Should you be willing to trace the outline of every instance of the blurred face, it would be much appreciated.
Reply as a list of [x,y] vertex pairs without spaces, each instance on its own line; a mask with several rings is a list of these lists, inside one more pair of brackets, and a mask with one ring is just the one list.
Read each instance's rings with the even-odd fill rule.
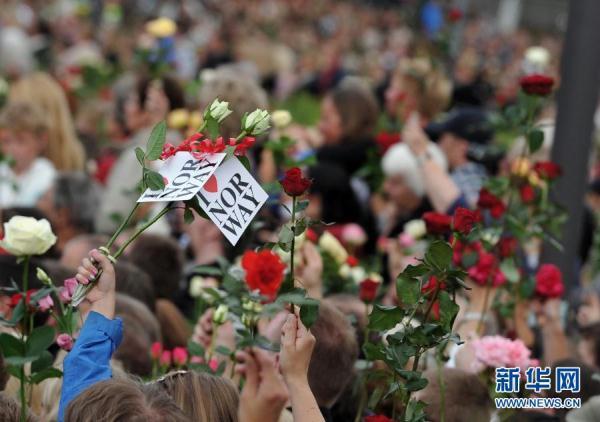
[[6,131],[2,133],[0,145],[1,145],[2,153],[12,158],[15,162],[13,169],[15,173],[19,174],[27,170],[37,157],[41,155],[45,147],[45,141],[37,137],[32,133],[23,131],[23,132]]
[[310,194],[308,197],[309,203],[305,211],[306,216],[311,220],[318,221],[322,220],[322,209],[321,194]]
[[440,137],[438,145],[444,153],[451,168],[464,164],[467,160],[467,155],[468,143],[464,140],[450,133],[445,133]]
[[384,182],[383,189],[388,198],[400,209],[405,209],[410,208],[410,205],[418,202],[419,198],[405,182],[404,177],[400,175],[387,176]]
[[76,271],[78,267],[81,263],[83,259],[87,257],[90,250],[89,246],[86,242],[75,240],[71,240],[66,243],[64,247],[62,255],[61,254],[60,264],[72,270]]
[[391,82],[385,93],[385,107],[388,114],[397,118],[401,121],[406,121],[411,113],[417,109],[417,93],[413,86],[413,84],[402,77],[394,77]]
[[321,116],[318,127],[323,136],[325,144],[330,145],[339,143],[343,135],[341,117],[334,104],[332,99],[328,96],[324,98],[324,99],[321,105]]
[[139,103],[139,99],[136,93],[132,91],[128,96],[125,102],[124,108],[125,116],[125,123],[128,129],[133,132],[139,129],[144,126],[144,115]]
[[600,300],[596,294],[587,294],[577,312],[577,321],[580,326],[584,327],[592,325],[596,323],[600,322]]

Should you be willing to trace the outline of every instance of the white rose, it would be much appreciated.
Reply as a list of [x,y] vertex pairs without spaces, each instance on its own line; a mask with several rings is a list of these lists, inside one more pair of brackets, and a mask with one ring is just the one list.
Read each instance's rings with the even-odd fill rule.
[[248,115],[246,117],[244,124],[243,130],[248,134],[252,136],[257,136],[262,134],[268,130],[270,126],[269,124],[270,118],[269,114],[266,110],[256,109]]
[[199,276],[195,276],[191,279],[188,292],[191,297],[196,298],[202,296],[203,291],[206,286],[207,288],[207,283],[204,277]]
[[212,118],[220,123],[228,116],[233,112],[229,108],[229,103],[225,101],[219,101],[217,97],[212,103],[209,108],[208,112]]
[[228,308],[226,305],[222,304],[217,307],[213,314],[213,322],[217,325],[221,325],[225,323],[227,319],[228,313]]
[[345,263],[348,257],[348,253],[339,241],[330,233],[326,231],[321,236],[319,239],[319,247],[333,257],[336,262],[340,265]]
[[9,222],[4,224],[4,239],[0,242],[0,246],[15,256],[21,256],[42,255],[54,245],[57,239],[53,233],[49,222],[45,219],[37,220],[32,217],[16,216],[11,218]]
[[412,236],[412,238],[416,240],[421,238],[426,235],[427,231],[426,226],[424,221],[420,219],[416,219],[408,222],[404,225],[403,229],[404,233],[407,233]]
[[274,126],[278,129],[283,129],[289,125],[292,121],[292,117],[289,111],[285,110],[277,110],[272,113],[271,118]]
[[383,282],[383,278],[380,274],[373,272],[372,272],[368,274],[367,278],[368,278],[378,283],[382,283]]
[[37,279],[45,285],[50,285],[53,283],[48,275],[42,268],[38,267],[36,269],[36,275]]
[[361,283],[361,282],[367,278],[367,275],[365,270],[361,267],[353,267],[351,270],[351,277],[354,283],[357,284]]
[[341,265],[338,271],[338,273],[341,277],[345,278],[349,278],[351,276],[352,268],[347,264],[345,263]]

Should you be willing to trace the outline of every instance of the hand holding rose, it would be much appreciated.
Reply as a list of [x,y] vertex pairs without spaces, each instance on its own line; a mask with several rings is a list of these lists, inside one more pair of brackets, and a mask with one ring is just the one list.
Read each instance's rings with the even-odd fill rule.
[[[115,287],[115,273],[113,265],[109,259],[97,250],[94,249],[89,252],[89,258],[84,258],[76,276],[77,281],[81,284],[85,285],[90,283],[99,272],[98,268],[102,268],[102,274],[97,282],[87,295],[85,300],[91,304],[91,310],[99,313],[110,319],[114,319],[116,298]],[[92,262],[93,259],[97,263],[98,269]]]

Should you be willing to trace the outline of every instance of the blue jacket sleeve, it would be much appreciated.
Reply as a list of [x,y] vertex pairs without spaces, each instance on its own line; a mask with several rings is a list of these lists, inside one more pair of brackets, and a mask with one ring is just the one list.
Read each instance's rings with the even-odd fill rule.
[[111,320],[98,313],[91,311],[88,316],[76,341],[74,347],[65,359],[63,366],[63,380],[59,411],[59,421],[63,422],[64,412],[70,401],[87,388],[98,382],[106,380],[112,377],[110,362],[112,355],[121,342],[123,333],[122,319],[118,318]]

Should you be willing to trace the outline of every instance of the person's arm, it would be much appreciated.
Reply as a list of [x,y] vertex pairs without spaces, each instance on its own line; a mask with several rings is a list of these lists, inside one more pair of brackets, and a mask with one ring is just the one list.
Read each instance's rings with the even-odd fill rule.
[[545,303],[541,304],[541,311],[538,315],[538,322],[542,329],[543,347],[543,360],[546,365],[551,365],[560,360],[570,357],[569,347],[569,343],[560,321],[560,309],[561,303],[560,299],[548,299]]
[[419,116],[415,112],[408,120],[403,131],[402,138],[410,148],[417,159],[419,168],[423,179],[427,195],[432,205],[437,212],[446,213],[461,195],[460,190],[450,176],[448,172],[431,159],[428,149],[431,142],[422,128],[419,121]]
[[286,387],[277,370],[275,360],[267,351],[255,348],[246,351],[240,351],[236,353],[236,358],[240,362],[236,367],[236,371],[245,377],[245,383],[240,395],[240,399],[238,411],[238,422],[278,422],[288,398]]
[[[86,296],[86,300],[91,303],[90,311],[73,348],[64,361],[63,370],[63,382],[59,410],[59,421],[63,421],[64,412],[71,400],[84,390],[94,384],[112,377],[112,372],[110,366],[110,360],[114,352],[121,342],[123,333],[122,322],[120,318],[114,319],[115,307],[115,277],[114,268],[109,260],[97,250],[92,250],[90,255],[99,265],[103,270],[102,275],[96,285]],[[76,277],[80,283],[85,282],[93,278],[97,271],[90,259],[86,258],[79,268]]]
[[280,360],[281,370],[290,395],[294,422],[314,422],[325,421],[308,383],[308,370],[312,353],[315,343],[315,337],[309,332],[296,315],[289,314],[282,330]]

